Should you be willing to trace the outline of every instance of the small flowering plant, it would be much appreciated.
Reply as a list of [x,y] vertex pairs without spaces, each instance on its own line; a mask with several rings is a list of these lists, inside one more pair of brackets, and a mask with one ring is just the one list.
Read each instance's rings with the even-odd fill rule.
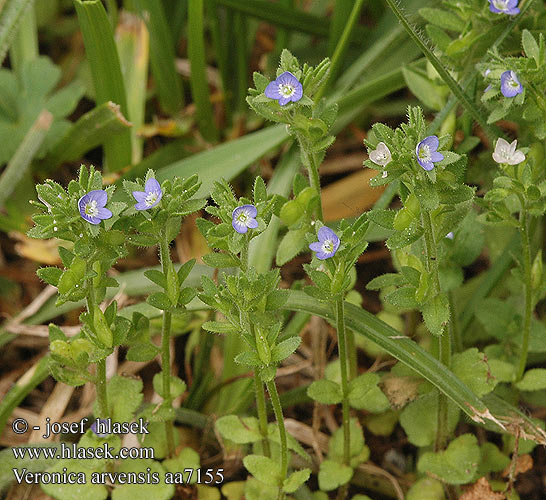
[[489,0],[489,8],[491,12],[498,14],[504,14],[512,16],[519,14],[520,10],[518,7],[519,0]]
[[481,98],[490,111],[488,122],[493,123],[503,119],[510,119],[522,124],[528,124],[531,132],[540,140],[546,139],[546,99],[544,95],[546,88],[546,80],[544,76],[544,68],[546,68],[546,57],[544,36],[541,32],[537,39],[529,30],[523,30],[521,42],[525,56],[515,57],[501,56],[495,48],[488,53],[488,61],[477,66],[482,73],[489,69],[484,78],[484,85],[487,87]]
[[252,200],[245,198],[236,199],[230,186],[225,182],[216,182],[211,195],[217,206],[207,206],[206,211],[221,221],[218,225],[207,219],[199,219],[197,223],[199,230],[207,240],[210,247],[221,251],[205,256],[205,262],[216,267],[244,267],[250,241],[262,233],[273,214],[279,210],[280,197],[273,195],[268,195],[263,179],[257,176],[254,186]]

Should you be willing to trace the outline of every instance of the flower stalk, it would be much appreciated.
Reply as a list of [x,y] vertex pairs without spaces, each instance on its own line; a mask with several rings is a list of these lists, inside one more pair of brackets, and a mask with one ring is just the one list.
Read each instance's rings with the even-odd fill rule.
[[[171,393],[170,386],[171,369],[170,364],[171,355],[170,350],[170,343],[172,319],[172,315],[171,311],[163,310],[162,334],[161,347],[161,359],[163,394],[166,399],[172,404],[170,396]],[[160,259],[163,272],[167,277],[168,269],[172,264],[170,257],[169,244],[165,231],[161,231],[159,246],[160,252]],[[174,438],[173,423],[170,419],[165,422],[165,427],[167,447],[169,457],[173,455],[175,447]]]
[[[436,244],[434,236],[434,229],[430,213],[422,208],[421,213],[424,230],[426,259],[428,272],[432,275],[433,280],[434,294],[441,293]],[[447,425],[448,409],[448,399],[443,393],[439,393],[438,400],[437,427],[435,445],[435,450],[439,451],[446,447],[448,439]],[[451,343],[450,332],[444,327],[441,333],[438,337],[438,360],[448,368],[451,363]]]
[[340,359],[341,382],[342,394],[342,412],[343,444],[343,463],[350,466],[350,420],[348,394],[348,370],[347,347],[347,343],[344,313],[344,305],[343,296],[339,296],[336,301],[336,317],[339,355]]
[[525,302],[523,330],[523,338],[516,380],[518,381],[522,379],[527,363],[529,340],[533,307],[532,279],[531,247],[529,233],[529,216],[523,203],[520,215],[520,228],[522,239],[523,265],[524,279],[524,292]]

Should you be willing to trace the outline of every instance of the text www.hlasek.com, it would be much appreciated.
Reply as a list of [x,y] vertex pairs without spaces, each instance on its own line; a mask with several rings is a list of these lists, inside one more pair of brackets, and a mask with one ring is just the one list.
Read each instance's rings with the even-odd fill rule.
[[75,443],[70,445],[61,442],[60,447],[16,447],[12,448],[15,459],[22,459],[26,458],[33,459],[37,459],[42,457],[46,459],[111,459],[141,459],[145,458],[154,459],[154,449],[145,447],[139,448],[134,447],[130,448],[122,447],[116,454],[114,448],[105,443],[101,446],[96,448],[92,447],[78,447]]

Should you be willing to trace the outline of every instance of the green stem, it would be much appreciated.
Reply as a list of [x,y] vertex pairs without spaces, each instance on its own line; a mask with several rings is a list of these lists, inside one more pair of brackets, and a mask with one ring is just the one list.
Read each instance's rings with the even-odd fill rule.
[[342,425],[344,438],[343,455],[343,461],[345,465],[350,465],[350,420],[348,398],[348,380],[347,365],[348,367],[346,344],[346,334],[344,314],[344,305],[343,296],[336,299],[336,315],[337,327],[338,345],[340,361],[341,380],[342,390]]
[[319,171],[318,173],[319,165],[316,154],[308,150],[306,140],[302,137],[298,135],[298,140],[305,162],[308,172],[311,187],[315,190],[318,195],[318,199],[317,216],[318,220],[323,221],[323,214],[320,183]]
[[[171,403],[170,392],[171,371],[170,364],[170,343],[172,319],[172,312],[164,310],[163,316],[161,350],[162,388],[165,399]],[[162,232],[159,245],[160,251],[160,258],[163,272],[167,278],[168,275],[168,266],[172,265],[170,258],[169,244],[165,232]],[[166,438],[169,457],[173,455],[175,447],[174,441],[173,422],[168,419],[165,423]]]
[[462,352],[463,348],[463,341],[460,327],[457,313],[455,309],[454,302],[453,293],[450,291],[448,294],[449,306],[451,315],[450,320],[449,327],[450,331],[451,341],[456,352]]
[[[108,418],[108,409],[106,385],[106,358],[105,358],[97,362],[97,370],[95,386],[96,386],[96,392],[98,411],[98,418],[104,419]],[[94,325],[94,313],[96,305],[95,292],[92,279],[89,279],[87,285],[87,308],[90,316]]]
[[531,248],[529,234],[529,218],[525,207],[522,207],[520,218],[522,241],[523,263],[525,283],[524,281],[525,306],[523,332],[523,339],[517,375],[518,382],[523,376],[527,363],[528,349],[531,323],[533,304],[532,292],[531,261]]
[[267,389],[270,395],[279,431],[281,454],[280,473],[281,484],[279,490],[278,500],[282,500],[284,498],[284,494],[282,491],[282,484],[287,476],[288,468],[288,453],[286,429],[285,430],[284,420],[281,403],[274,380],[266,382]]
[[271,454],[268,437],[268,426],[266,404],[263,383],[256,371],[254,374],[254,381],[259,425],[259,429],[262,436],[262,444],[264,455],[270,458]]
[[346,333],[347,342],[348,358],[349,381],[353,379],[357,376],[357,354],[355,342],[355,336],[353,330],[347,330]]
[[317,103],[324,95],[324,94],[329,87],[332,81],[334,81],[338,74],[345,60],[345,56],[350,43],[354,28],[357,24],[364,0],[355,0],[353,7],[342,34],[336,47],[332,57],[332,62],[328,76],[314,97]]
[[[430,213],[421,207],[422,220],[424,228],[425,246],[428,273],[432,274],[434,290],[434,295],[441,293],[436,244],[434,234],[434,229]],[[437,427],[435,446],[436,451],[442,450],[446,446],[448,438],[447,424],[448,406],[448,400],[444,393],[439,393],[438,400]],[[448,368],[451,362],[451,341],[449,332],[444,328],[438,338],[438,360]]]

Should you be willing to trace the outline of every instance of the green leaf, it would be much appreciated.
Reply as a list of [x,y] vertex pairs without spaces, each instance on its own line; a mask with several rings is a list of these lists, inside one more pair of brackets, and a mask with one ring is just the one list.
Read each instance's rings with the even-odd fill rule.
[[[403,410],[400,415],[400,423],[407,435],[410,442],[415,445],[422,447],[431,445],[436,437],[438,405],[438,394],[435,390],[409,403]],[[452,432],[455,428],[458,422],[459,416],[459,411],[454,405],[448,404],[448,427],[447,431]]]
[[152,344],[146,343],[141,343],[130,347],[125,358],[130,361],[144,362],[152,360],[160,352],[158,348]]
[[[351,458],[358,457],[365,448],[364,437],[362,429],[357,419],[355,418],[351,418],[349,427],[350,431],[350,445],[349,452]],[[341,427],[335,431],[330,439],[328,457],[339,462],[343,462],[344,450],[344,435],[343,428]]]
[[385,287],[396,286],[400,286],[406,284],[406,280],[401,274],[393,273],[386,273],[371,280],[366,286],[367,289],[372,290],[378,290]]
[[407,493],[406,500],[445,500],[444,488],[441,482],[435,479],[429,478],[423,478],[414,483]]
[[154,375],[153,380],[153,386],[156,393],[160,395],[164,399],[173,399],[184,393],[186,391],[187,387],[186,383],[178,377],[173,375],[170,376],[170,395],[165,394],[163,387],[163,373],[159,372]]
[[423,318],[428,329],[433,335],[439,336],[443,334],[446,334],[445,329],[449,321],[450,313],[449,302],[446,294],[441,293],[426,302],[422,307],[422,312]]
[[[107,397],[109,409],[108,413],[114,422],[130,422],[134,415],[134,413],[141,404],[143,396],[142,391],[143,385],[141,379],[131,379],[116,375],[107,382]],[[99,413],[95,410],[95,414]]]
[[202,257],[203,261],[208,265],[215,268],[219,268],[240,267],[240,260],[228,253],[223,253],[215,252],[213,253],[207,254]]
[[305,236],[307,232],[307,228],[306,227],[295,230],[289,230],[282,239],[278,247],[276,257],[276,262],[279,267],[287,263],[303,250],[307,247]]
[[479,352],[477,348],[471,348],[461,353],[457,353],[453,355],[451,369],[462,381],[480,397],[492,391],[496,385],[496,381],[491,375],[489,366],[484,354]]
[[274,363],[281,362],[293,353],[297,349],[301,342],[301,337],[296,336],[285,339],[281,342],[273,347],[271,351],[271,362]]
[[340,385],[332,380],[318,380],[311,383],[307,389],[307,395],[315,401],[325,404],[337,404],[341,402],[342,398],[342,394]]
[[424,105],[436,111],[441,110],[444,105],[445,99],[440,94],[438,90],[438,86],[434,84],[426,77],[420,73],[406,66],[401,69],[409,89]]
[[509,457],[502,453],[496,445],[490,442],[486,442],[481,445],[481,459],[477,474],[481,476],[494,472],[499,472],[505,469],[510,463]]
[[318,478],[320,491],[331,491],[349,482],[353,475],[353,469],[346,465],[330,460],[325,460],[320,464]]
[[63,272],[61,268],[55,267],[45,267],[37,270],[36,273],[40,279],[49,284],[53,286],[57,286],[60,278]]
[[[75,7],[83,38],[87,56],[91,69],[91,74],[95,90],[97,105],[111,101],[119,105],[123,115],[127,116],[127,107],[125,89],[118,55],[111,26],[101,0],[91,0],[83,2],[79,0],[74,0]],[[112,171],[117,171],[126,166],[131,164],[131,137],[128,129],[105,143],[105,153],[107,168]]]
[[419,8],[419,14],[426,20],[434,25],[444,29],[460,32],[464,30],[465,26],[465,22],[454,13],[442,9],[432,8]]
[[206,321],[202,326],[202,328],[208,331],[215,333],[227,334],[238,333],[238,329],[230,323],[226,322],[210,321]]
[[348,393],[349,404],[356,409],[369,411],[373,413],[380,413],[390,408],[389,400],[377,385],[381,378],[376,373],[365,373],[352,380],[349,384],[349,395]]
[[[84,461],[80,460],[60,460],[46,472],[63,474],[63,467],[75,475],[81,472],[84,474],[86,479],[85,484],[73,484],[51,483],[49,484],[41,483],[42,490],[48,495],[58,500],[72,500],[76,498],[80,500],[105,500],[108,496],[108,491],[105,485],[91,483],[91,474],[97,470],[93,468]],[[126,462],[133,462],[131,460]]]
[[152,294],[147,297],[146,302],[156,308],[163,310],[168,310],[172,308],[172,304],[169,298],[165,293],[161,292],[157,292]]
[[116,485],[111,495],[112,500],[134,500],[152,498],[155,500],[168,500],[172,498],[175,493],[175,488],[173,484],[166,484],[164,480],[165,474],[165,469],[156,461],[149,459],[138,459],[134,460],[123,460],[117,472],[124,473],[129,473],[134,472],[138,474],[136,475],[149,473],[158,475],[160,479],[159,484],[145,483],[141,484],[139,483]]
[[[195,470],[200,468],[200,456],[196,451],[189,447],[184,447],[176,457],[165,460],[162,462],[162,466],[169,472],[175,474],[183,472],[186,469],[191,469]],[[189,481],[185,481],[186,484],[195,484],[199,478],[196,473],[192,473]],[[183,478],[187,480],[187,475]]]
[[523,391],[535,391],[539,390],[546,389],[546,369],[538,368],[528,370],[524,375],[523,379],[516,383],[516,387]]
[[311,473],[310,469],[306,468],[301,470],[296,471],[291,474],[284,480],[283,485],[283,491],[287,493],[293,493],[303,484],[309,479]]
[[253,443],[261,440],[262,437],[259,431],[258,422],[255,417],[241,417],[234,415],[228,415],[219,418],[215,424],[216,429],[220,434],[223,437],[238,444],[244,444]]
[[540,50],[537,42],[533,35],[525,28],[522,33],[522,44],[525,54],[529,58],[533,58],[535,61],[538,68],[540,65]]
[[471,482],[477,470],[481,455],[476,436],[469,434],[464,434],[451,442],[446,450],[438,453],[427,452],[422,455],[418,462],[418,470],[423,473],[431,473],[442,479],[449,484],[463,484]]
[[243,463],[247,470],[257,479],[267,485],[276,485],[279,483],[280,473],[279,463],[267,457],[258,455],[248,455],[243,459]]

